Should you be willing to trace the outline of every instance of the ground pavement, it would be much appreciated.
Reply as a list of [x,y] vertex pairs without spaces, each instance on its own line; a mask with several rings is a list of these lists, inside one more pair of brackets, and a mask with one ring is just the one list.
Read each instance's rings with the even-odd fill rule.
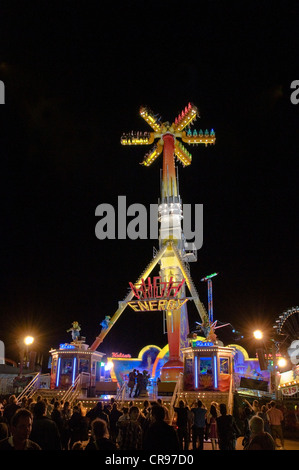
[[[297,440],[295,440],[285,439],[284,446],[284,450],[295,450],[299,450],[299,441]],[[236,450],[243,450],[243,448],[242,441],[243,437],[239,437],[237,441]],[[207,441],[205,441],[204,444],[204,450],[212,450],[212,447],[211,442]],[[277,450],[283,450],[281,447],[277,447]],[[278,440],[278,445],[280,445],[280,443]]]

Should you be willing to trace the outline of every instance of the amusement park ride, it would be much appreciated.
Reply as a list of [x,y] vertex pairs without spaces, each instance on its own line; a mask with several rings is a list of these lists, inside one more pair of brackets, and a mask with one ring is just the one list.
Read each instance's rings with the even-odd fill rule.
[[[225,346],[217,338],[214,330],[231,324],[218,325],[213,316],[212,280],[218,273],[210,274],[200,280],[208,285],[208,313],[201,301],[190,274],[189,262],[197,260],[195,245],[187,243],[182,229],[183,207],[179,192],[178,181],[175,163],[175,157],[182,163],[184,167],[191,164],[191,155],[182,143],[207,145],[215,143],[215,131],[191,131],[191,127],[198,115],[198,109],[190,103],[172,123],[164,122],[145,107],[141,107],[140,115],[152,128],[151,132],[133,132],[121,135],[121,145],[155,145],[144,157],[142,164],[148,168],[162,153],[161,192],[158,206],[159,234],[159,249],[135,283],[129,283],[130,291],[112,316],[107,315],[101,323],[102,329],[90,347],[85,344],[85,338],[81,338],[79,324],[75,321],[71,329],[73,341],[50,351],[52,356],[51,375],[51,388],[59,389],[75,383],[76,377],[85,372],[89,377],[86,389],[93,390],[88,396],[95,396],[96,390],[104,392],[107,388],[103,371],[105,354],[96,351],[127,307],[139,312],[162,311],[166,320],[168,345],[156,355],[151,368],[152,379],[159,378],[160,384],[181,384],[181,391],[199,397],[198,392],[217,393],[225,393],[231,397],[233,388],[249,388],[266,391],[273,390],[271,370],[261,370],[258,358],[250,359],[246,351],[236,344]],[[200,318],[196,331],[189,331],[187,304],[190,299],[194,302]],[[123,361],[122,380],[133,363],[128,360],[125,369]],[[164,362],[160,364],[159,376],[157,364],[163,358]],[[158,276],[152,273],[159,266]],[[115,374],[115,385],[120,386]],[[119,361],[127,359],[122,354]],[[118,358],[112,363],[116,366]],[[187,288],[190,294],[187,298]]]
[[[189,290],[192,298],[198,310],[202,323],[206,325],[211,324],[204,306],[201,302],[193,282],[190,276],[186,262],[191,260],[197,247],[193,247],[193,254],[188,250],[181,225],[181,221],[183,217],[182,205],[178,185],[175,163],[175,156],[184,166],[191,165],[191,155],[179,140],[191,144],[215,144],[215,134],[213,130],[209,133],[208,131],[191,132],[190,127],[198,115],[198,109],[193,105],[189,104],[175,120],[172,124],[168,122],[163,122],[149,110],[141,106],[140,113],[141,117],[149,124],[153,131],[145,134],[138,133],[122,134],[121,145],[149,145],[157,141],[153,148],[146,154],[142,163],[148,168],[163,152],[163,166],[161,182],[161,197],[158,209],[158,215],[160,224],[159,245],[159,250],[135,284],[110,321],[108,327],[103,329],[91,347],[94,351],[98,347],[136,293],[147,301],[147,306],[155,305],[157,309],[169,307],[165,310],[169,350],[169,361],[162,367],[161,380],[176,380],[183,368],[182,355],[182,348],[187,347],[189,330],[186,300],[186,285]],[[153,296],[151,286],[146,285],[146,280],[158,263],[160,263],[160,274],[153,279],[159,282],[160,295]],[[161,302],[162,297],[168,301],[176,298],[177,302],[170,304]],[[162,294],[160,289],[165,285],[169,287]],[[158,298],[160,302],[152,305]],[[186,133],[186,127],[190,128]]]

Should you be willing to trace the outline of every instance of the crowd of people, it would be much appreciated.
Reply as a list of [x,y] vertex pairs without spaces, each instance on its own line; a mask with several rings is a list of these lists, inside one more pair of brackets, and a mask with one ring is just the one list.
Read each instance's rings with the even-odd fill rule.
[[129,395],[130,399],[133,395],[134,398],[136,398],[145,393],[146,393],[149,380],[150,376],[149,372],[145,370],[142,372],[135,369],[134,369],[129,373],[128,378],[128,384],[127,384],[129,391]]
[[[227,404],[212,402],[208,411],[199,399],[196,407],[190,407],[181,400],[175,409],[177,416],[177,432],[179,441],[180,449],[203,450],[205,440],[211,442],[212,450],[235,450],[238,437],[242,437],[242,446],[244,450],[274,450],[278,447],[284,448],[284,441],[282,424],[284,420],[283,414],[274,401],[270,401],[267,405],[260,406],[258,401],[255,399],[251,405],[246,399],[240,428],[233,416],[227,413]],[[277,439],[280,444],[278,446]]]
[[150,403],[145,399],[143,408],[136,407],[133,402],[129,402],[127,406],[122,407],[112,398],[109,403],[97,402],[96,406],[87,411],[78,403],[73,406],[68,402],[54,401],[50,402],[40,396],[34,401],[25,397],[19,404],[15,396],[11,395],[8,400],[3,402],[0,408],[0,450],[103,450],[107,451],[116,450],[140,450],[177,452],[179,448],[177,434],[175,428],[167,423],[167,409],[160,400]]
[[204,441],[210,441],[213,450],[235,450],[237,437],[243,436],[242,444],[245,450],[274,450],[276,446],[276,438],[280,439],[281,446],[284,446],[283,434],[281,425],[283,418],[282,412],[276,407],[274,402],[270,402],[268,406],[259,407],[258,402],[247,403],[244,412],[244,426],[240,432],[233,416],[227,413],[226,404],[213,402],[208,410],[199,399],[189,407],[182,399],[174,409],[174,423],[169,420],[169,410],[160,399],[154,402],[144,400],[142,408],[136,406],[132,400],[127,406],[121,406],[112,398],[109,403],[97,402],[96,406],[87,411],[78,403],[73,406],[68,402],[54,400],[50,402],[40,396],[34,401],[25,397],[20,404],[12,394],[8,400],[3,402],[0,407],[0,450],[102,450],[106,451],[127,450],[144,450],[153,452],[176,453],[185,450],[204,450]]

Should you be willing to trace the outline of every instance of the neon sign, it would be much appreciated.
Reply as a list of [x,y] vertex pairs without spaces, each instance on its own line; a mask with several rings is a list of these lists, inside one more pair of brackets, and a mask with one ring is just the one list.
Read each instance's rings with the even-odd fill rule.
[[184,298],[177,298],[185,282],[185,278],[180,281],[174,281],[172,276],[169,281],[162,281],[161,276],[157,276],[152,279],[149,276],[146,280],[142,279],[139,285],[135,285],[129,281],[129,284],[134,295],[138,300],[128,302],[128,305],[135,311],[149,311],[174,310],[179,309],[190,299]]
[[59,349],[75,349],[75,346],[71,344],[65,343],[59,345]]
[[125,354],[118,352],[112,352],[112,358],[131,358],[131,354]]
[[152,298],[156,299],[163,298],[176,297],[179,293],[185,282],[185,278],[181,281],[173,281],[172,276],[169,281],[162,281],[160,276],[155,276],[152,283],[150,276],[146,279],[147,283],[142,279],[140,283],[139,287],[130,282],[129,283],[134,296],[140,300],[142,298]]
[[176,299],[164,300],[166,299],[161,300],[141,301],[134,301],[128,302],[128,305],[135,311],[154,311],[171,310],[175,310],[181,308],[189,299],[185,298],[187,299],[180,299],[174,300]]
[[213,342],[203,341],[193,341],[192,344],[193,347],[210,347],[214,346],[214,343]]

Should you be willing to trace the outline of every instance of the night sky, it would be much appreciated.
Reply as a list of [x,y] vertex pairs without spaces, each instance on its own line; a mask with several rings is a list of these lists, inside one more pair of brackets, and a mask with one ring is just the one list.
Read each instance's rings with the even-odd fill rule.
[[[180,193],[183,203],[204,205],[203,247],[198,251],[198,262],[190,264],[192,277],[207,308],[207,288],[199,279],[213,272],[220,272],[213,283],[214,318],[231,324],[248,338],[254,326],[272,327],[279,314],[298,303],[298,136],[299,106],[291,103],[291,83],[298,78],[298,2],[181,2],[164,0],[160,2],[129,1],[115,4],[111,2],[1,2],[0,79],[5,83],[6,104],[0,106],[1,182],[1,246],[0,338],[5,342],[7,357],[16,358],[16,339],[29,330],[36,338],[35,345],[47,361],[49,349],[72,339],[66,331],[75,319],[79,322],[87,343],[91,344],[101,329],[100,323],[106,314],[112,316],[128,291],[130,281],[135,282],[152,257],[156,240],[97,240],[95,208],[103,202],[117,207],[118,195],[125,195],[128,203],[155,204],[159,199],[161,157],[148,169],[139,164],[150,147],[122,147],[119,139],[123,132],[151,130],[139,115],[140,105],[147,105],[165,121],[172,121],[190,101],[197,106],[201,116],[193,127],[197,129],[215,129],[216,146],[187,146],[193,157],[191,166],[184,168],[179,164]],[[136,355],[144,345],[153,344],[163,347],[167,341],[160,312],[138,314],[128,307],[98,350],[108,353],[115,351]],[[189,304],[190,327],[199,319],[195,307]]]

